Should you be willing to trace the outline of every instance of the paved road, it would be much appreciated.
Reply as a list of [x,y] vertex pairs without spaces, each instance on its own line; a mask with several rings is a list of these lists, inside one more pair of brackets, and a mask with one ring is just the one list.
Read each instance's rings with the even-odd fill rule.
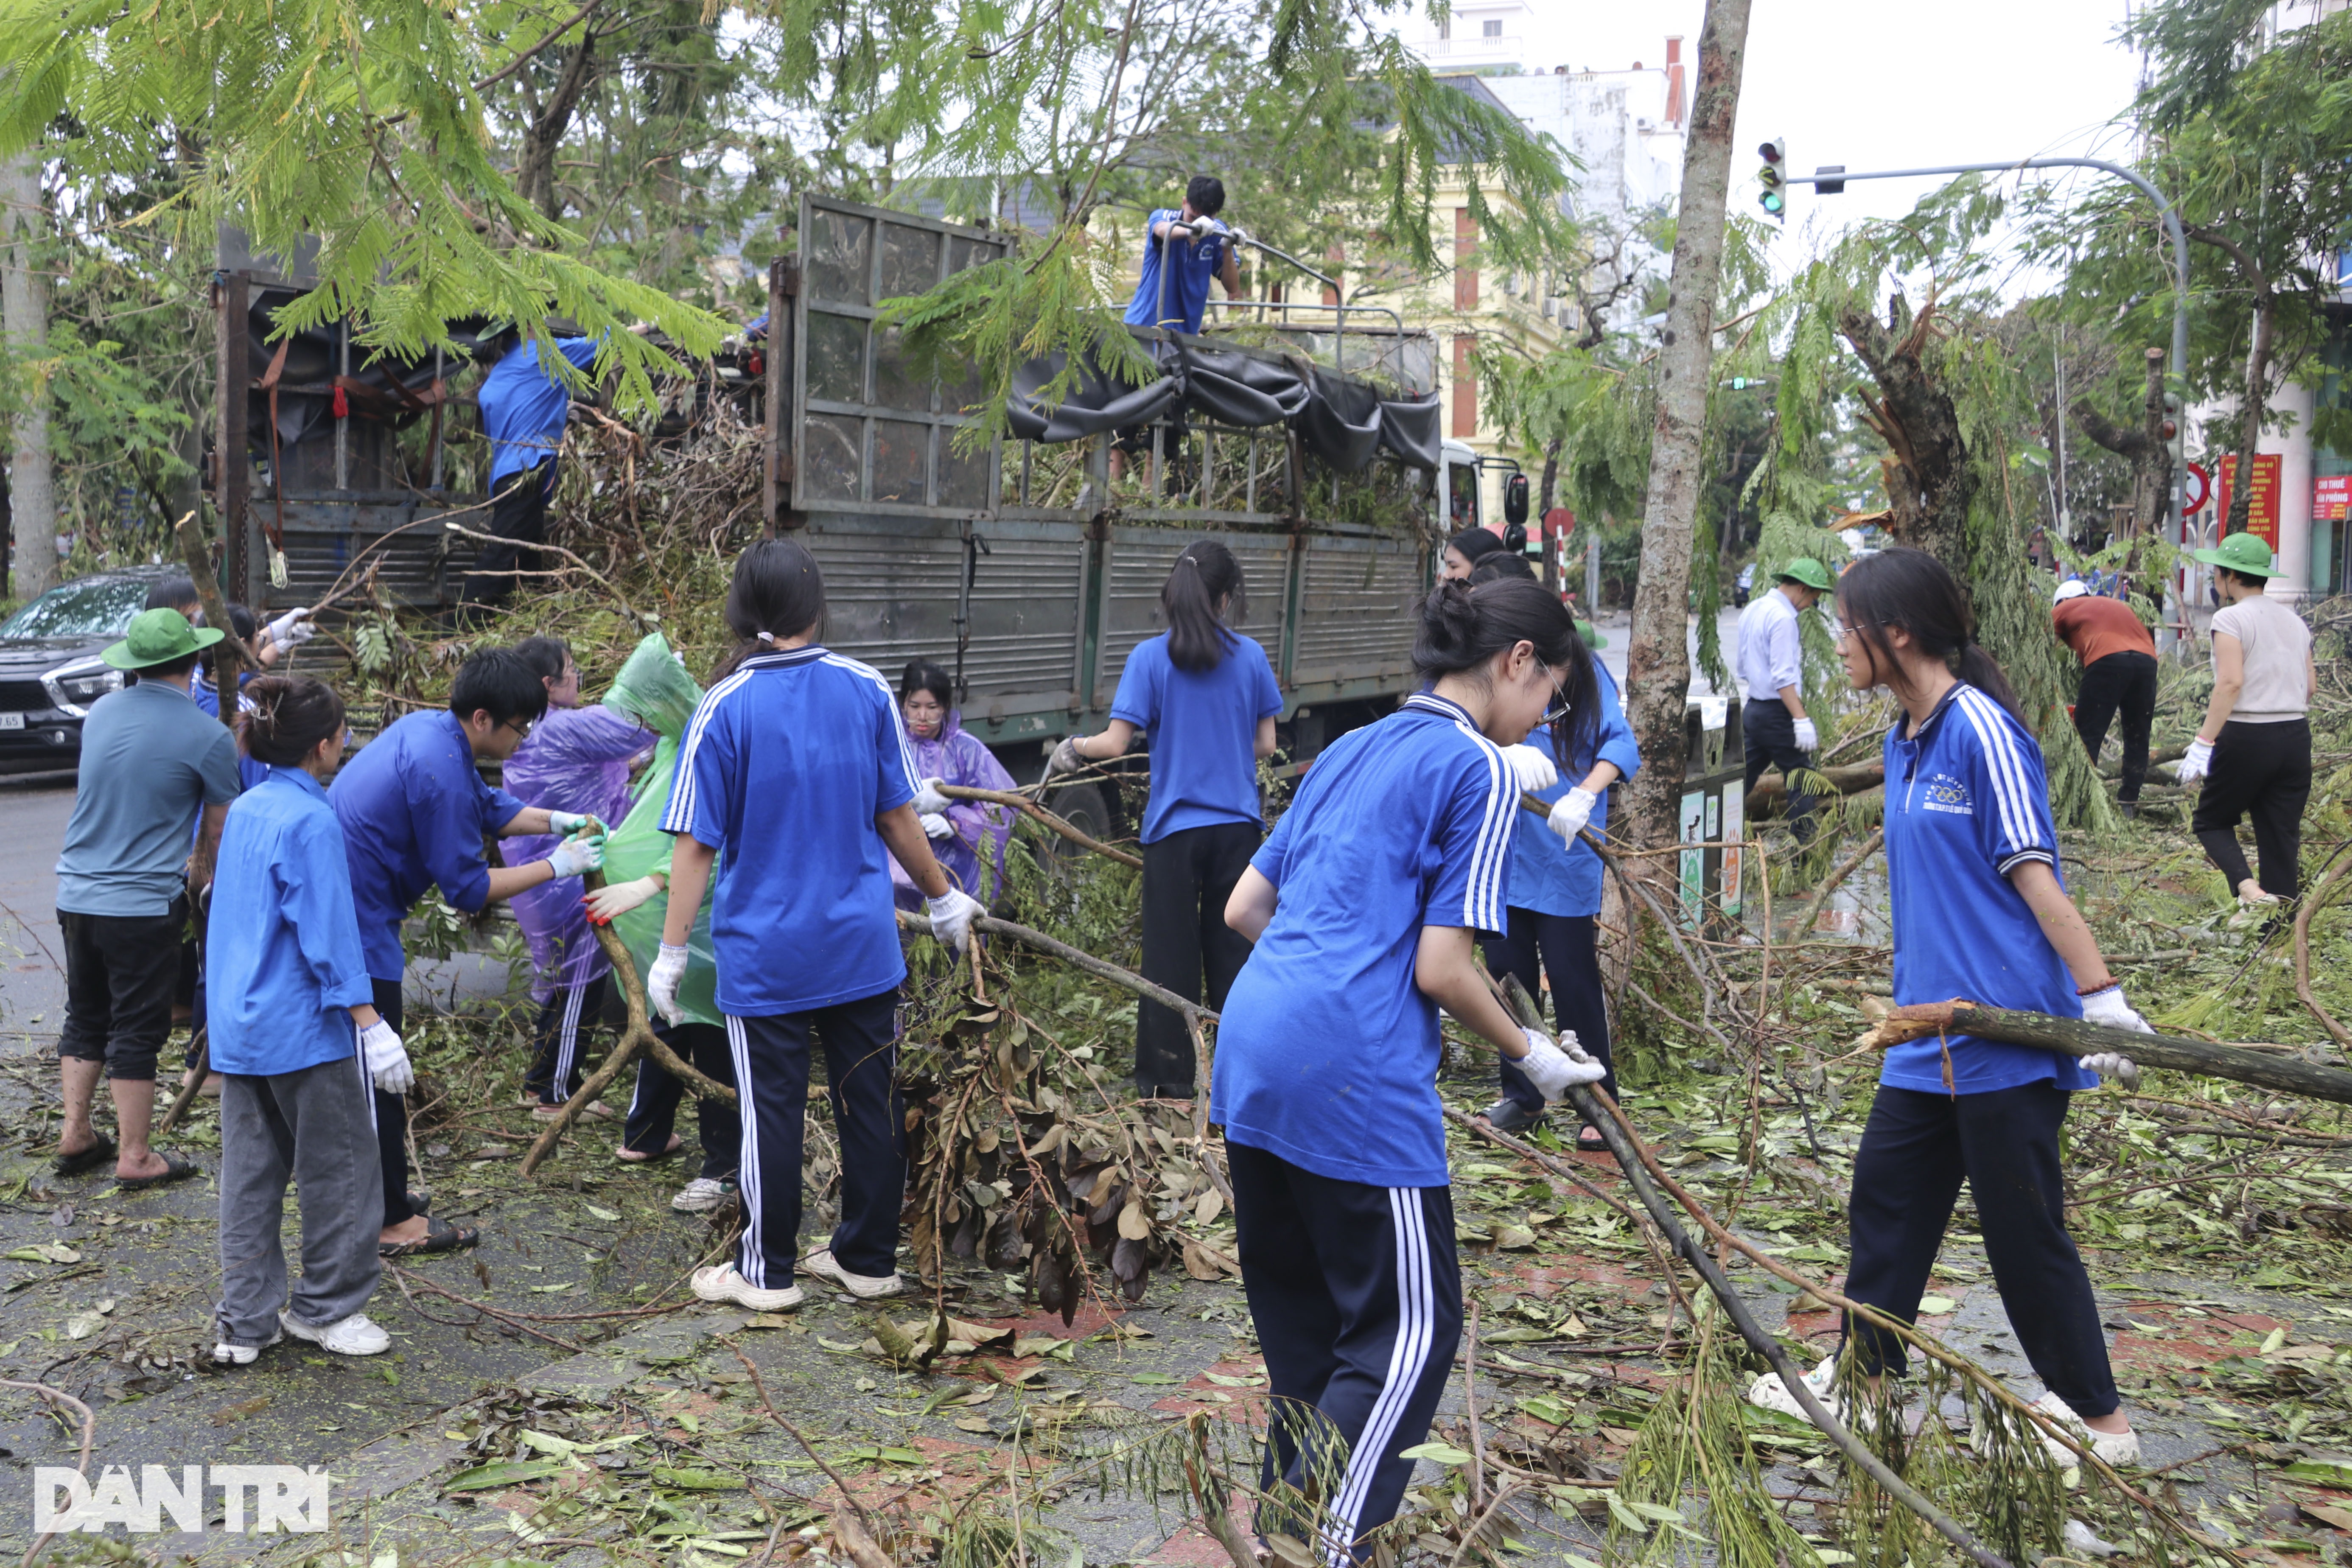
[[[74,798],[72,781],[65,775],[47,774],[0,779],[0,1053],[52,1045],[63,1016],[65,994],[61,942],[55,913],[56,881],[54,868]],[[407,985],[411,1007],[435,1005],[453,994],[461,1000],[503,995],[508,979],[505,970],[471,954],[447,963],[422,963],[412,966]]]
[[[1608,638],[1608,646],[1600,652],[1600,658],[1622,687],[1625,678],[1630,630],[1630,612],[1623,610],[1606,611],[1596,624]],[[1694,616],[1688,619],[1688,647],[1692,668],[1690,697],[1704,700],[1716,697],[1716,689],[1697,669],[1697,619]],[[1726,605],[1719,613],[1717,625],[1723,656],[1727,666],[1732,660],[1736,650],[1738,611]],[[1727,689],[1736,699],[1740,689],[1735,679]]]

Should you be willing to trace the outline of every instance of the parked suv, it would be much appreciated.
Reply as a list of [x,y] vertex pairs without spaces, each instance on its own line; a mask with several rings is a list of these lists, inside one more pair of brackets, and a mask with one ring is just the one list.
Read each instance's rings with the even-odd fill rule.
[[71,767],[78,760],[81,724],[90,703],[122,686],[122,674],[101,662],[100,650],[122,637],[155,584],[173,573],[161,567],[128,567],[88,575],[43,593],[0,625],[0,772]]

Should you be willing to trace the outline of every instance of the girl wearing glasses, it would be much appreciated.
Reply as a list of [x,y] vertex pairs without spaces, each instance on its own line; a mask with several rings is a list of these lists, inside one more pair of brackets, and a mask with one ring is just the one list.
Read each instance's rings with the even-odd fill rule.
[[[1141,643],[1127,659],[1105,732],[1063,740],[1047,764],[1046,777],[1123,755],[1141,731],[1150,751],[1150,789],[1142,827],[1141,948],[1143,975],[1176,994],[1220,1010],[1249,947],[1224,927],[1220,914],[1264,835],[1256,762],[1273,753],[1283,700],[1264,648],[1225,624],[1246,602],[1242,569],[1226,545],[1205,538],[1184,548],[1169,573],[1160,597],[1168,632]],[[1180,1016],[1149,1000],[1139,1003],[1135,1078],[1140,1098],[1190,1099],[1195,1092],[1196,1062],[1190,1034]]]
[[[2146,1032],[2061,883],[2042,755],[1998,665],[1976,639],[1974,617],[1960,585],[1933,555],[1899,546],[1853,563],[1836,585],[1841,652],[1853,689],[1890,689],[1904,712],[1885,739],[1885,840],[1895,948],[1895,999],[1903,1005],[1961,998]],[[2065,1057],[2037,1048],[1955,1035],[1889,1048],[1855,1162],[1849,1216],[1852,1256],[1846,1295],[1908,1323],[1915,1319],[1962,1181],[1969,1182],[1997,1287],[2027,1358],[2046,1387],[2036,1405],[2112,1465],[2137,1462],[2138,1440],[2122,1414],[2092,1289],[2065,1225],[2059,1137],[2073,1092],[2096,1088],[2102,1073],[2133,1084],[2137,1068],[2123,1056]],[[1868,1377],[1904,1371],[1904,1347],[1894,1335],[1849,1320],[1857,1371]],[[1751,1401],[1795,1415],[1801,1408],[1775,1374],[1751,1387]],[[1837,1359],[1833,1355],[1806,1378],[1826,1398]],[[2053,1460],[2071,1467],[2076,1457],[2050,1440]]]
[[[1601,903],[1603,870],[1598,851],[1580,835],[1588,826],[1596,837],[1606,837],[1609,787],[1639,769],[1639,750],[1622,710],[1615,681],[1580,637],[1565,663],[1555,672],[1560,689],[1545,719],[1510,755],[1517,763],[1530,748],[1549,778],[1528,787],[1551,805],[1549,832],[1520,831],[1515,838],[1507,931],[1482,942],[1489,971],[1517,977],[1531,997],[1541,998],[1538,972],[1549,979],[1557,1028],[1572,1033],[1584,1050],[1610,1070],[1602,1087],[1616,1099],[1607,1011],[1597,952],[1597,918]],[[1507,1058],[1499,1063],[1501,1097],[1480,1116],[1499,1130],[1517,1133],[1543,1121],[1546,1098]],[[1506,555],[1481,564],[1468,578],[1473,585],[1507,576],[1534,580],[1522,557]],[[1597,1130],[1586,1125],[1579,1133],[1579,1151],[1597,1153],[1607,1147]]]
[[[1602,1076],[1601,1064],[1517,1026],[1476,970],[1474,935],[1507,930],[1513,836],[1521,830],[1518,780],[1507,756],[1556,701],[1560,670],[1582,669],[1574,624],[1556,597],[1530,580],[1442,584],[1424,602],[1413,660],[1428,685],[1382,721],[1344,735],[1322,753],[1226,903],[1225,921],[1255,946],[1224,1006],[1214,1065],[1213,1118],[1225,1125],[1243,1278],[1276,1405],[1268,1469],[1297,1487],[1311,1474],[1345,1473],[1324,1510],[1318,1555],[1337,1563],[1366,1555],[1366,1533],[1392,1518],[1413,1465],[1400,1451],[1422,1442],[1452,1365],[1463,1310],[1437,1074],[1440,1006],[1513,1060],[1547,1100]],[[1262,1509],[1259,1530],[1314,1531],[1302,1521],[1272,1526]],[[1314,1455],[1335,1437],[1346,1452]]]

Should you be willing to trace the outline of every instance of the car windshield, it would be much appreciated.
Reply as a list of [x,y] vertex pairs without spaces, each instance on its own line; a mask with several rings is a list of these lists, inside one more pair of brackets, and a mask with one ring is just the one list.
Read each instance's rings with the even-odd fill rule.
[[137,579],[89,580],[63,584],[42,594],[0,626],[0,637],[121,637],[144,605],[150,584]]

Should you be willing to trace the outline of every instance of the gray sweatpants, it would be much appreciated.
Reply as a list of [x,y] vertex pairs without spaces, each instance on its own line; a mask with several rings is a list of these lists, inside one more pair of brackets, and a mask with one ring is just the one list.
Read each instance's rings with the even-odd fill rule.
[[[381,1278],[379,1239],[383,1213],[382,1178],[369,1084],[358,1055],[275,1076],[225,1074],[220,1107],[222,1135],[219,1248],[224,1289],[215,1318],[220,1341],[248,1347],[265,1344],[278,1329],[277,1315],[281,1304],[301,1323],[324,1327],[362,1310]],[[302,1273],[289,1301],[280,1235],[289,1175],[299,1186]]]

